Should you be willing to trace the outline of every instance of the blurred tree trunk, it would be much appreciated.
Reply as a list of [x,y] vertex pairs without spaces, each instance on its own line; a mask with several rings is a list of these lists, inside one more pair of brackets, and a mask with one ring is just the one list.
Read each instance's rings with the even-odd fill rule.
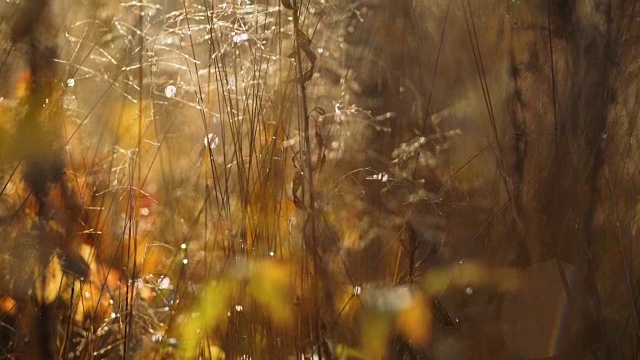
[[[363,165],[390,174],[397,181],[393,187],[377,182],[366,182],[368,207],[421,223],[435,214],[446,219],[445,261],[474,256],[525,267],[554,258],[574,265],[579,275],[575,287],[569,288],[571,279],[565,279],[565,290],[570,292],[571,321],[577,325],[559,354],[566,357],[634,356],[626,351],[637,346],[636,284],[630,245],[619,247],[612,239],[629,242],[637,228],[637,173],[632,161],[638,139],[634,129],[639,114],[635,99],[637,76],[635,57],[637,30],[633,1],[512,1],[508,2],[444,1],[423,2],[406,0],[393,3],[373,0],[353,2],[344,40],[351,46],[345,63],[349,70],[350,101],[376,115],[392,113],[388,132],[365,128],[368,145]],[[416,161],[402,165],[391,155],[418,136],[428,137],[421,151],[436,154],[439,169],[448,168],[444,173]],[[463,134],[447,139],[447,149],[438,154],[439,143],[428,136],[459,128]],[[406,207],[408,194],[421,192],[436,193],[432,200]],[[624,335],[618,324],[626,318],[633,330]],[[612,279],[624,278],[626,285],[613,288]],[[390,240],[380,238],[381,246],[371,252],[380,252]],[[625,344],[621,354],[614,351],[616,341]],[[612,291],[624,300],[613,301]],[[616,275],[605,274],[610,266]]]
[[608,111],[612,101],[611,82],[614,59],[609,7],[604,5],[598,7],[592,2],[539,2],[521,1],[512,12],[514,23],[512,35],[512,68],[515,82],[512,122],[520,145],[516,150],[517,161],[513,171],[520,214],[523,221],[522,235],[526,240],[533,263],[555,258],[571,263],[579,269],[578,290],[569,290],[574,321],[584,327],[572,338],[583,340],[564,348],[565,356],[587,356],[582,351],[598,354],[604,350],[602,315],[591,254],[594,212],[597,207],[597,180],[602,168],[604,139]]
[[61,273],[62,268],[82,278],[87,276],[88,266],[79,254],[77,223],[82,213],[82,206],[66,182],[62,128],[64,114],[56,100],[59,95],[56,60],[59,54],[57,41],[58,33],[53,16],[53,6],[49,0],[30,0],[20,6],[10,33],[12,45],[23,52],[27,70],[25,92],[19,100],[24,109],[24,115],[16,118],[13,150],[17,158],[23,165],[22,179],[30,192],[36,218],[30,230],[36,239],[38,258],[32,292],[23,299],[19,299],[23,318],[25,341],[18,351],[33,359],[53,359],[58,357],[58,332],[59,314],[56,301],[62,280]]

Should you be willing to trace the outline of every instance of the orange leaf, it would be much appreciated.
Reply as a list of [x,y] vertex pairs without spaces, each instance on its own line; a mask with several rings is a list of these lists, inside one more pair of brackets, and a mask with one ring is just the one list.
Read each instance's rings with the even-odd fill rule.
[[428,299],[426,295],[419,295],[414,297],[407,307],[403,309],[399,312],[396,320],[399,331],[416,346],[425,347],[431,335],[432,323],[433,317],[428,305]]

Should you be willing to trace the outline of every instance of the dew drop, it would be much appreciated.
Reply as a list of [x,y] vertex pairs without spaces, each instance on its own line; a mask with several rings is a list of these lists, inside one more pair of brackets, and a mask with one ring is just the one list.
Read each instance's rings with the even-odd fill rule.
[[168,289],[170,286],[170,278],[165,276],[164,278],[163,276],[159,283],[158,287],[161,289]]
[[235,43],[239,43],[248,40],[249,38],[250,37],[248,33],[244,33],[240,34],[236,34],[232,36],[232,41]]
[[175,95],[177,90],[175,86],[171,85],[170,85],[165,88],[164,93],[167,98],[173,98]]
[[219,144],[219,139],[217,135],[209,133],[204,139],[204,144],[205,146],[209,146],[212,149],[216,148]]
[[473,293],[473,289],[471,287],[467,287],[465,290],[465,293],[468,295],[472,295]]

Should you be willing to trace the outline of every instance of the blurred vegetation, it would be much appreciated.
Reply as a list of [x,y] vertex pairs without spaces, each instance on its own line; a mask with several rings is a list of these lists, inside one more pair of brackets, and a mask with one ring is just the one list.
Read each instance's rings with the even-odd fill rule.
[[0,357],[34,359],[68,358],[213,359],[393,359],[636,358],[639,353],[636,248],[639,211],[637,177],[637,10],[632,1],[419,1],[244,0],[212,1],[21,0],[0,3],[0,230],[4,251],[0,258]]

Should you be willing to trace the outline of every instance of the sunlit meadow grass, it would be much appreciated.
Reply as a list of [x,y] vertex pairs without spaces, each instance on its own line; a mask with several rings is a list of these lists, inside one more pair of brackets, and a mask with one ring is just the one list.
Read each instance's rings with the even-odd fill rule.
[[[452,287],[495,286],[508,292],[518,286],[518,276],[507,269],[493,269],[473,263],[459,264],[420,278],[414,272],[415,236],[403,216],[387,220],[385,250],[357,270],[365,276],[355,281],[342,254],[360,249],[368,236],[364,225],[361,179],[387,184],[388,176],[361,165],[359,154],[352,154],[360,131],[390,131],[385,123],[393,114],[375,116],[345,100],[344,71],[334,69],[344,43],[339,34],[345,6],[323,1],[271,1],[257,2],[108,2],[90,5],[56,4],[40,20],[58,30],[53,40],[35,31],[33,36],[56,46],[55,76],[47,106],[56,109],[36,119],[51,125],[55,140],[33,146],[56,145],[64,159],[64,182],[70,190],[60,195],[50,189],[46,199],[54,214],[72,211],[59,199],[71,195],[83,205],[81,213],[43,219],[42,206],[34,201],[32,188],[25,184],[24,159],[14,152],[26,106],[35,95],[29,81],[28,44],[19,41],[3,43],[4,72],[18,74],[6,86],[0,107],[2,148],[0,213],[6,250],[1,259],[2,355],[20,358],[34,347],[48,347],[33,335],[35,312],[51,308],[50,347],[39,354],[54,354],[62,358],[202,358],[207,359],[384,358],[397,338],[420,350],[428,345],[433,321],[451,321],[445,311],[434,311],[432,298]],[[83,280],[63,266],[65,255],[56,250],[44,261],[39,250],[44,240],[39,225],[53,231],[64,224],[70,220],[77,231],[63,239],[89,264],[90,272]],[[410,174],[412,158],[418,159],[422,143],[438,140],[443,147],[455,130],[425,138],[415,135],[392,153],[398,173]],[[332,87],[318,86],[321,65],[339,79]],[[5,8],[18,16],[2,23],[9,31],[22,13],[14,3]],[[409,197],[419,200],[428,195],[417,191]],[[436,169],[437,160],[420,158]]]

